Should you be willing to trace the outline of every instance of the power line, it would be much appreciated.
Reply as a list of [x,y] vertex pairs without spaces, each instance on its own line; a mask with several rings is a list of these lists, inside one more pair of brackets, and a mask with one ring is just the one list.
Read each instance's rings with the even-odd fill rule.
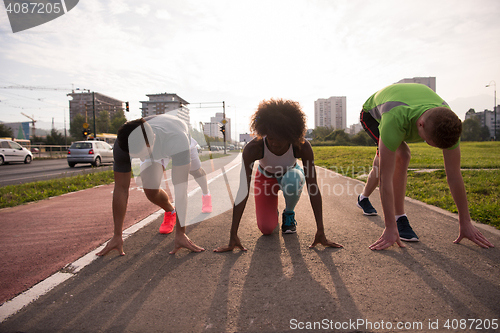
[[33,86],[15,85],[11,85],[9,86],[4,86],[0,87],[0,89],[13,89],[32,90],[54,90],[67,91],[72,89],[66,88],[56,88],[40,86]]

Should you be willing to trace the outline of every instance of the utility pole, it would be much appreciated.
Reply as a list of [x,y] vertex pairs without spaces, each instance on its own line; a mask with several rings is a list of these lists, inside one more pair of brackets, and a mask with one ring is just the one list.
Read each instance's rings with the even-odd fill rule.
[[222,121],[224,129],[223,133],[224,147],[224,154],[228,153],[226,151],[227,146],[226,145],[226,137],[225,126],[227,122],[226,120],[225,113],[225,101],[223,101],[223,119]]
[[[223,135],[224,145],[224,154],[226,154],[227,147],[226,144],[226,139],[225,126],[227,123],[227,121],[225,115],[225,101],[222,101],[223,113],[223,118],[221,122],[222,124],[220,130],[221,131]],[[203,105],[212,104],[217,104],[222,102],[203,102],[201,103],[190,103],[191,106],[198,104],[199,104],[199,107],[197,108],[212,108],[221,107],[219,106],[202,106],[203,103]]]
[[92,91],[92,97],[93,115],[93,120],[94,138],[94,142],[97,138],[96,127],[96,123],[95,106],[95,102],[94,91]]

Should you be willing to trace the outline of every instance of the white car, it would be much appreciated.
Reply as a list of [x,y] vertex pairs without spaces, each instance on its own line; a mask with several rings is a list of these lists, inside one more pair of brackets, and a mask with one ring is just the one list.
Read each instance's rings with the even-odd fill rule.
[[67,157],[67,162],[70,167],[74,167],[78,163],[91,163],[93,166],[98,167],[103,163],[113,163],[113,149],[110,145],[105,142],[101,141],[77,141],[72,144],[68,150]]
[[31,163],[33,157],[30,151],[19,144],[15,142],[10,140],[0,139],[0,165],[5,163],[18,162],[23,162],[27,164]]

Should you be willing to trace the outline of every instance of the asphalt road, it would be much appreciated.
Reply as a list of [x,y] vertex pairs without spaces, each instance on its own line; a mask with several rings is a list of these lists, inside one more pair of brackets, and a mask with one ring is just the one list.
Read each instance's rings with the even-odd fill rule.
[[78,174],[95,172],[107,170],[111,170],[112,168],[111,164],[104,165],[98,168],[94,168],[89,164],[77,164],[74,168],[70,168],[67,163],[66,159],[34,159],[31,164],[15,163],[4,164],[0,166],[0,187],[8,185],[22,184],[35,181],[66,177]]

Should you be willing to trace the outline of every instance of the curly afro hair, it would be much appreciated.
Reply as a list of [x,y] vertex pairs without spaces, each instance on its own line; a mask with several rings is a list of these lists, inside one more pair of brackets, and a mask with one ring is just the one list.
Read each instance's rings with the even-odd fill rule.
[[260,102],[257,110],[253,115],[251,119],[250,130],[260,138],[270,134],[276,135],[280,138],[289,142],[298,148],[304,141],[304,137],[307,131],[306,124],[306,116],[302,110],[300,104],[294,101],[281,99],[271,99]]

